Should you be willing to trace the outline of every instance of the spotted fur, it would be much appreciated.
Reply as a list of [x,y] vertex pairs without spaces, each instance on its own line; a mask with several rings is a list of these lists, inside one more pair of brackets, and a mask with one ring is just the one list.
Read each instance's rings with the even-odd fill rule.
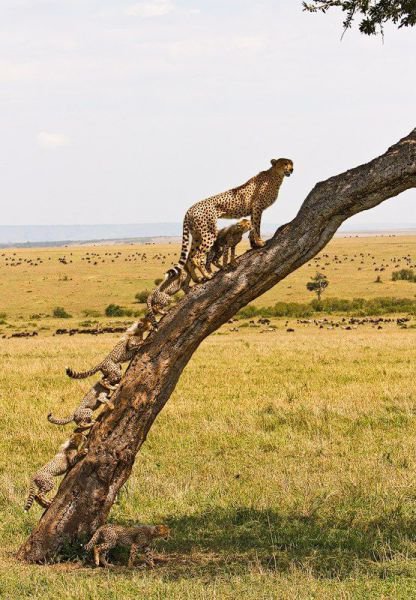
[[60,448],[57,454],[46,464],[38,470],[32,478],[29,489],[28,497],[24,508],[25,512],[29,511],[35,499],[38,504],[44,508],[48,508],[52,501],[45,497],[47,493],[52,490],[54,483],[53,478],[64,474],[85,455],[87,451],[83,449],[79,452],[80,447],[86,439],[83,434],[79,433],[72,435]]
[[91,427],[94,423],[93,412],[98,409],[101,405],[105,404],[112,410],[114,406],[109,397],[108,392],[100,391],[99,384],[97,384],[89,390],[76,410],[71,415],[60,419],[53,416],[50,412],[47,417],[49,422],[58,425],[66,425],[73,421],[77,424],[78,427],[86,428]]
[[[214,264],[218,268],[226,268],[228,264],[229,256],[231,252],[231,260],[230,265],[235,265],[235,254],[236,246],[241,242],[243,235],[251,229],[251,222],[247,219],[243,219],[236,223],[222,229],[218,232],[217,237],[208,255],[207,260],[206,267],[208,271],[211,271],[211,264]],[[219,262],[222,257],[222,266]]]
[[93,548],[94,554],[94,561],[97,567],[101,564],[105,567],[111,566],[106,559],[106,555],[108,551],[116,546],[121,546],[130,547],[130,553],[128,563],[129,568],[133,566],[135,557],[138,551],[145,553],[145,560],[149,567],[153,567],[154,563],[150,545],[153,540],[157,538],[166,538],[170,536],[170,531],[168,527],[164,525],[138,525],[130,527],[126,527],[119,525],[107,524],[98,528],[91,539],[85,546],[85,551],[90,552]]
[[163,315],[167,314],[166,309],[172,301],[172,297],[184,287],[187,287],[189,281],[189,276],[185,270],[171,275],[167,274],[165,278],[155,290],[148,295],[147,302],[147,306],[148,310],[147,315],[154,329],[158,329],[158,323],[156,319],[156,315]]
[[183,224],[183,235],[180,259],[178,263],[170,272],[178,273],[184,268],[190,253],[190,239],[192,235],[194,251],[191,260],[193,271],[192,275],[195,281],[202,281],[195,272],[197,268],[204,279],[209,279],[214,275],[208,272],[205,265],[207,256],[215,241],[217,234],[217,219],[222,218],[238,218],[250,216],[252,228],[250,240],[253,247],[262,247],[265,243],[260,236],[261,217],[264,210],[273,204],[277,197],[280,187],[285,176],[290,176],[293,171],[293,162],[289,159],[272,159],[270,169],[261,172],[242,185],[225,192],[196,203],[186,213]]
[[90,370],[83,372],[75,372],[69,367],[65,370],[68,376],[75,379],[81,379],[86,378],[100,371],[101,371],[104,377],[100,383],[105,387],[110,387],[116,385],[120,382],[122,375],[122,369],[121,364],[129,361],[133,358],[143,342],[145,333],[153,327],[148,319],[142,319],[131,326],[104,360]]

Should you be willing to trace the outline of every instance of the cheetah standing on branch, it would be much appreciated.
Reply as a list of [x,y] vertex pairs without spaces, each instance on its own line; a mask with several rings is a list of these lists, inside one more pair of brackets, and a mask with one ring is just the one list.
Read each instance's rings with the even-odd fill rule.
[[53,478],[64,474],[82,458],[86,455],[87,450],[83,449],[79,452],[80,446],[85,442],[86,438],[82,433],[75,433],[65,443],[61,445],[56,455],[46,464],[38,470],[32,478],[26,503],[24,508],[25,512],[29,511],[35,499],[39,505],[44,508],[48,508],[52,501],[45,497],[47,493],[52,490],[54,483]]
[[193,278],[197,282],[202,281],[195,272],[197,268],[205,279],[211,279],[214,274],[207,271],[205,264],[207,256],[215,241],[217,233],[217,219],[222,218],[238,218],[250,216],[252,228],[250,239],[252,247],[262,247],[265,243],[260,236],[261,213],[275,202],[284,177],[293,174],[293,161],[285,158],[271,159],[271,167],[255,176],[242,185],[220,194],[200,201],[193,205],[187,212],[184,219],[182,246],[180,259],[177,265],[167,272],[172,275],[183,270],[190,253],[190,238],[192,234],[192,245],[194,250],[190,258]]
[[150,547],[152,540],[156,538],[162,538],[167,539],[170,535],[170,529],[165,525],[149,526],[151,525],[139,525],[130,527],[126,527],[119,525],[107,524],[98,528],[91,539],[85,546],[87,553],[94,549],[94,560],[96,567],[101,564],[105,567],[112,566],[107,561],[105,556],[108,551],[118,545],[123,546],[130,546],[130,553],[128,563],[129,568],[133,566],[135,557],[139,550],[145,554],[145,559],[148,566],[153,567],[154,563]]

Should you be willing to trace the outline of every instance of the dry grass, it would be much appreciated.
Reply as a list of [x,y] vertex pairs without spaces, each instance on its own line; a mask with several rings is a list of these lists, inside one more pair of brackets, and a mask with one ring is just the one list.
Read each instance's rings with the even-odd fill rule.
[[[169,523],[175,532],[172,541],[158,545],[165,559],[153,572],[120,568],[109,574],[72,566],[32,567],[15,564],[8,551],[2,555],[4,597],[81,597],[100,598],[133,597],[134,590],[147,598],[308,597],[408,597],[413,586],[414,566],[415,427],[414,330],[391,329],[386,330],[336,331],[299,329],[293,336],[282,329],[270,334],[245,332],[212,336],[199,349],[162,414],[157,421],[111,516],[116,522],[141,521]],[[3,340],[1,362],[8,365],[2,375],[1,521],[3,546],[13,552],[28,533],[40,514],[36,506],[27,516],[22,511],[29,474],[53,453],[65,435],[63,429],[45,422],[49,408],[60,414],[67,413],[81,395],[77,384],[64,377],[66,362],[90,362],[112,343],[109,335],[96,339],[79,338],[23,340]]]
[[[70,430],[47,424],[46,413],[66,414],[76,405],[88,383],[71,382],[64,374],[65,365],[89,366],[114,343],[116,336],[57,338],[45,336],[28,340],[10,339],[0,341],[0,405],[1,409],[0,498],[2,550],[0,554],[0,598],[172,599],[410,598],[416,595],[415,493],[416,391],[414,368],[416,356],[415,329],[398,329],[394,324],[379,330],[367,326],[351,331],[295,327],[295,334],[287,333],[283,323],[276,320],[278,331],[266,333],[247,328],[232,334],[228,325],[201,345],[155,424],[137,460],[133,473],[112,511],[110,519],[124,524],[131,521],[166,522],[174,529],[171,541],[157,544],[161,559],[154,571],[118,567],[107,573],[73,561],[43,567],[18,564],[12,555],[41,515],[36,505],[28,515],[22,512],[29,475],[52,455]],[[50,289],[44,306],[63,304],[70,312],[82,304],[80,299],[64,302]],[[23,312],[31,310],[26,299],[13,298]],[[356,240],[339,240],[333,244],[355,244]],[[104,294],[99,302],[110,302]],[[12,312],[12,303],[3,309]],[[126,557],[120,552],[114,560]]]

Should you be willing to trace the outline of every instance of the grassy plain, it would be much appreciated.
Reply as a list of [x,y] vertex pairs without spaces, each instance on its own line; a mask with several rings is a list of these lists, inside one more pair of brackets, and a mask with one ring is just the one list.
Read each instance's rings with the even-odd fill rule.
[[[53,330],[57,322],[43,315],[51,315],[54,307],[61,306],[79,322],[85,320],[85,311],[95,310],[102,316],[107,305],[114,302],[134,311],[144,307],[135,302],[135,293],[152,287],[155,278],[162,277],[164,273],[177,258],[179,253],[179,244],[154,245],[70,246],[65,248],[0,250],[0,313],[5,312],[9,326],[24,328],[31,318],[32,326],[39,325]],[[416,284],[408,281],[391,281],[392,268],[407,268],[416,261],[416,237],[401,237],[378,236],[372,237],[337,238],[333,240],[318,258],[311,261],[253,303],[259,306],[273,305],[276,301],[297,302],[309,302],[313,296],[306,288],[306,283],[318,270],[327,275],[330,282],[326,297],[352,298],[357,297],[371,298],[382,296],[416,298]],[[374,283],[379,274],[383,283]],[[33,267],[28,260],[39,265]],[[19,266],[9,266],[19,262]],[[0,331],[5,327],[0,324]]]
[[[285,321],[275,319],[276,331],[246,327],[234,332],[229,324],[206,340],[194,355],[138,457],[133,474],[112,511],[111,520],[122,523],[134,521],[166,522],[173,528],[172,540],[157,545],[163,559],[153,571],[118,567],[106,573],[72,561],[43,567],[18,564],[12,557],[41,514],[38,506],[23,514],[29,475],[52,455],[69,430],[46,423],[46,413],[68,414],[89,384],[70,381],[63,372],[67,364],[84,368],[106,353],[118,336],[50,336],[60,320],[41,316],[37,323],[48,328],[32,339],[0,339],[0,538],[0,598],[174,599],[411,598],[416,596],[416,490],[415,471],[416,421],[415,344],[416,328],[399,329],[393,322],[380,329],[367,325],[350,331],[290,323],[296,331],[287,333]],[[84,254],[98,249],[84,248],[15,251],[45,257],[40,267],[28,267],[31,293],[22,267],[5,267],[0,260],[1,309],[7,316],[1,328],[5,334],[28,323],[31,313],[50,313],[54,306],[64,306],[73,316],[69,324],[84,320],[83,309],[99,310],[112,301],[134,309],[134,293],[146,287],[166,268],[159,259],[85,266]],[[416,238],[385,238],[336,239],[326,252],[330,257],[348,255],[341,265],[322,259],[331,283],[327,295],[350,298],[376,295],[415,296],[416,283],[390,281],[391,268],[380,273],[384,284],[373,284],[379,267],[395,256],[415,256]],[[317,269],[313,261],[258,301],[268,305],[280,299],[304,302],[310,297],[303,285]],[[350,261],[361,252],[372,254],[378,266]],[[111,247],[98,252],[142,252],[144,247]],[[74,262],[62,267],[51,259],[73,252]],[[147,255],[168,250],[146,246]]]

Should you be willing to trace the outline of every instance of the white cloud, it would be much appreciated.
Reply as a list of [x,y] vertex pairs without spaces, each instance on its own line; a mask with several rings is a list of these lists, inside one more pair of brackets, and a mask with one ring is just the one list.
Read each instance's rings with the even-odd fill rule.
[[144,18],[164,16],[171,12],[175,9],[174,3],[170,0],[149,0],[147,1],[139,2],[130,6],[125,9],[125,14],[129,16],[144,17]]
[[47,148],[52,148],[61,147],[69,145],[70,141],[67,135],[57,133],[53,133],[42,131],[37,134],[37,140],[40,147]]

